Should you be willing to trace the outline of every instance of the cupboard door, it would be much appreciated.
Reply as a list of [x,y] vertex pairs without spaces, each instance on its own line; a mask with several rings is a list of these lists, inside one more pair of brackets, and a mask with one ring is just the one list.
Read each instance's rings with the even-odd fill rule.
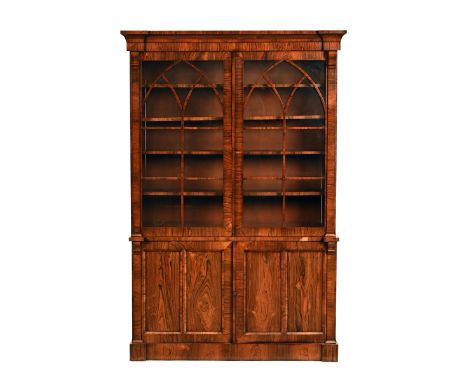
[[295,235],[306,236],[323,234],[325,222],[325,194],[327,110],[326,97],[326,62],[323,52],[242,52],[236,61],[236,138],[235,142],[236,164],[236,233],[248,236]]
[[154,342],[225,342],[230,341],[232,309],[231,244],[227,242],[160,242],[145,244],[143,255],[143,295],[144,317],[144,340],[149,343]]
[[236,311],[236,341],[240,343],[257,342],[320,342],[324,340],[325,326],[325,271],[326,267],[323,246],[318,243],[284,242],[237,242],[235,246],[235,281]]
[[231,215],[232,176],[231,159],[231,55],[222,52],[200,53],[184,53],[162,52],[158,53],[147,53],[141,64],[141,164],[142,212],[141,224],[144,232],[154,235],[170,236],[175,235],[230,235],[232,226]]

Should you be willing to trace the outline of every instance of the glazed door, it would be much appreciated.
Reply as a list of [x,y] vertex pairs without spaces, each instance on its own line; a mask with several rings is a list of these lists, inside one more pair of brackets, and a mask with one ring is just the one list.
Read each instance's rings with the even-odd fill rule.
[[232,197],[231,100],[231,54],[218,52],[202,53],[152,52],[145,54],[141,66],[141,189],[141,223],[144,234],[150,236],[194,235],[199,236],[230,235],[232,227],[231,201]]
[[161,342],[230,342],[232,322],[232,255],[230,242],[156,242],[145,244],[143,254],[143,272],[142,279],[144,319],[144,341],[148,343]]
[[325,338],[325,319],[326,309],[325,302],[326,290],[325,275],[326,266],[323,245],[319,243],[283,242],[239,242],[235,243],[235,280],[234,284],[236,300],[235,335],[236,343],[265,342],[322,342]]
[[326,91],[326,60],[323,52],[241,52],[235,59],[235,78],[236,88],[235,119],[236,127],[235,140],[236,234],[250,236],[291,236],[323,236],[326,223],[326,200],[325,196],[327,110]]

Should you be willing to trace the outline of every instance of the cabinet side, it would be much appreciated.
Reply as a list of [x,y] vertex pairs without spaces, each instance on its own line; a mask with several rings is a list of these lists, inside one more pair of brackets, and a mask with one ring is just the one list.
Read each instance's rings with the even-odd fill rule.
[[327,53],[327,135],[326,140],[327,148],[326,171],[326,232],[324,240],[327,244],[326,248],[325,263],[326,274],[325,275],[326,299],[326,340],[322,347],[322,361],[338,361],[338,345],[336,340],[336,245],[338,240],[336,236],[336,180],[337,136],[337,50],[329,50]]
[[142,300],[143,296],[142,287],[142,253],[141,242],[143,239],[141,235],[141,150],[140,124],[141,118],[140,112],[141,94],[140,88],[141,76],[141,60],[139,52],[130,52],[130,131],[131,153],[131,221],[132,261],[132,329],[131,360],[145,360],[145,345],[143,341],[143,305]]

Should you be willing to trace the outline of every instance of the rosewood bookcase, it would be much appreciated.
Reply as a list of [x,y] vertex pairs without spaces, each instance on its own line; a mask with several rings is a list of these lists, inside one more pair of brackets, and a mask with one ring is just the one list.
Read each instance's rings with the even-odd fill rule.
[[337,54],[344,31],[187,32],[123,31],[130,52],[131,136],[131,213],[133,330],[130,351],[131,360],[164,359],[269,360],[309,360],[338,361],[338,347],[335,337],[336,237],[335,226],[337,99]]

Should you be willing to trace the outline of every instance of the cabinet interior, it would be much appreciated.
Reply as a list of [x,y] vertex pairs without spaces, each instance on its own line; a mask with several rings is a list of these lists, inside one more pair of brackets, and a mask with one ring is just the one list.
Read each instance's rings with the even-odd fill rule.
[[[310,227],[323,225],[326,121],[324,103],[326,86],[325,61],[246,60],[243,65],[243,89],[234,89],[243,96],[243,118],[241,131],[243,164],[242,169],[242,224],[246,227]],[[181,61],[146,61],[142,63],[142,136],[143,158],[142,183],[143,191],[142,210],[144,226],[153,227],[219,227],[223,226],[224,165],[225,137],[223,110],[224,96],[224,61]]]

